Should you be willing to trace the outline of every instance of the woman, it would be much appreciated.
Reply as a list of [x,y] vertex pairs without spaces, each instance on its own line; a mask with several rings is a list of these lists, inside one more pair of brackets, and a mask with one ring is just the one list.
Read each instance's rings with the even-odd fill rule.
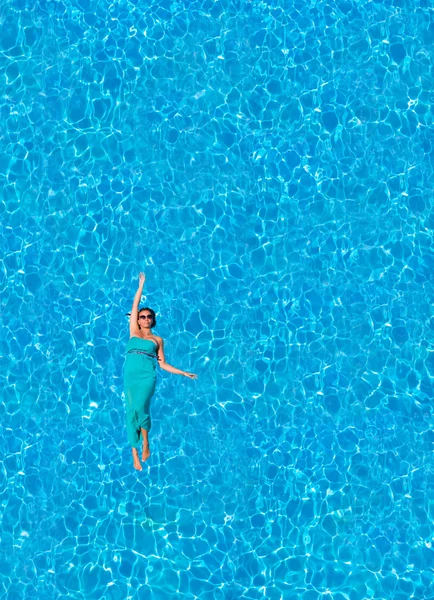
[[179,370],[165,362],[163,338],[153,335],[151,330],[156,324],[155,312],[149,308],[143,308],[138,311],[138,306],[140,301],[145,280],[145,274],[139,273],[139,286],[135,296],[130,317],[130,337],[127,347],[127,356],[124,371],[124,379],[126,406],[126,420],[128,440],[132,448],[134,468],[142,471],[138,453],[141,437],[143,437],[142,461],[146,461],[150,455],[148,433],[151,427],[150,408],[150,401],[155,389],[156,381],[156,374],[155,359],[157,359],[162,369],[169,372],[196,379],[197,375]]

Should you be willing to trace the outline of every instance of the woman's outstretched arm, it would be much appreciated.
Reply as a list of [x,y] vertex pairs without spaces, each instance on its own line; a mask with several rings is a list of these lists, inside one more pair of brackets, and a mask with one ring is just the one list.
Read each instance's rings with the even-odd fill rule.
[[182,375],[188,377],[192,379],[196,379],[198,375],[183,371],[172,366],[165,361],[164,348],[164,342],[162,338],[158,338],[159,343],[158,354],[158,363],[162,369],[174,374]]
[[141,272],[139,275],[139,285],[136,293],[134,299],[131,312],[130,319],[130,336],[133,336],[137,334],[139,330],[138,323],[138,307],[140,302],[143,289],[145,281],[145,275]]

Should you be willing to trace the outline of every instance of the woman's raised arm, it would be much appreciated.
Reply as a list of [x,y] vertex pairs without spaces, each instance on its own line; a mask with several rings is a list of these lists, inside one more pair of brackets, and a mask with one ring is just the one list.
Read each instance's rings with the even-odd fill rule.
[[138,307],[140,302],[143,289],[145,281],[145,275],[141,272],[139,275],[139,285],[136,293],[134,299],[131,312],[130,319],[130,336],[134,336],[139,332],[138,321]]

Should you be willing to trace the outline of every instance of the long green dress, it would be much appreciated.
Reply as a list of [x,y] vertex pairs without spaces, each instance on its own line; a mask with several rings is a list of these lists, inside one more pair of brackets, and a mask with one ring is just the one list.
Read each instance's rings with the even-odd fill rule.
[[126,408],[126,426],[129,445],[138,449],[141,441],[141,428],[147,431],[151,430],[150,402],[155,390],[156,380],[156,366],[157,346],[154,341],[137,337],[131,337],[127,345],[127,356],[124,368],[124,384]]

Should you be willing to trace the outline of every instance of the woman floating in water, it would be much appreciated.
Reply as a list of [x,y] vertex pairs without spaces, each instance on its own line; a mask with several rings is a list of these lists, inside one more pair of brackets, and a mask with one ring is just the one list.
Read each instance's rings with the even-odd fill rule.
[[139,286],[135,296],[130,317],[130,337],[127,347],[127,356],[124,371],[124,381],[126,405],[126,421],[128,440],[131,445],[135,469],[142,470],[138,453],[141,437],[143,437],[142,461],[146,461],[150,455],[148,433],[151,427],[150,408],[150,402],[155,390],[156,380],[155,358],[159,363],[161,368],[169,372],[196,379],[197,375],[177,369],[165,362],[164,343],[162,338],[152,334],[151,330],[156,324],[155,312],[149,308],[143,308],[138,311],[138,306],[140,301],[145,280],[145,274],[139,273]]

